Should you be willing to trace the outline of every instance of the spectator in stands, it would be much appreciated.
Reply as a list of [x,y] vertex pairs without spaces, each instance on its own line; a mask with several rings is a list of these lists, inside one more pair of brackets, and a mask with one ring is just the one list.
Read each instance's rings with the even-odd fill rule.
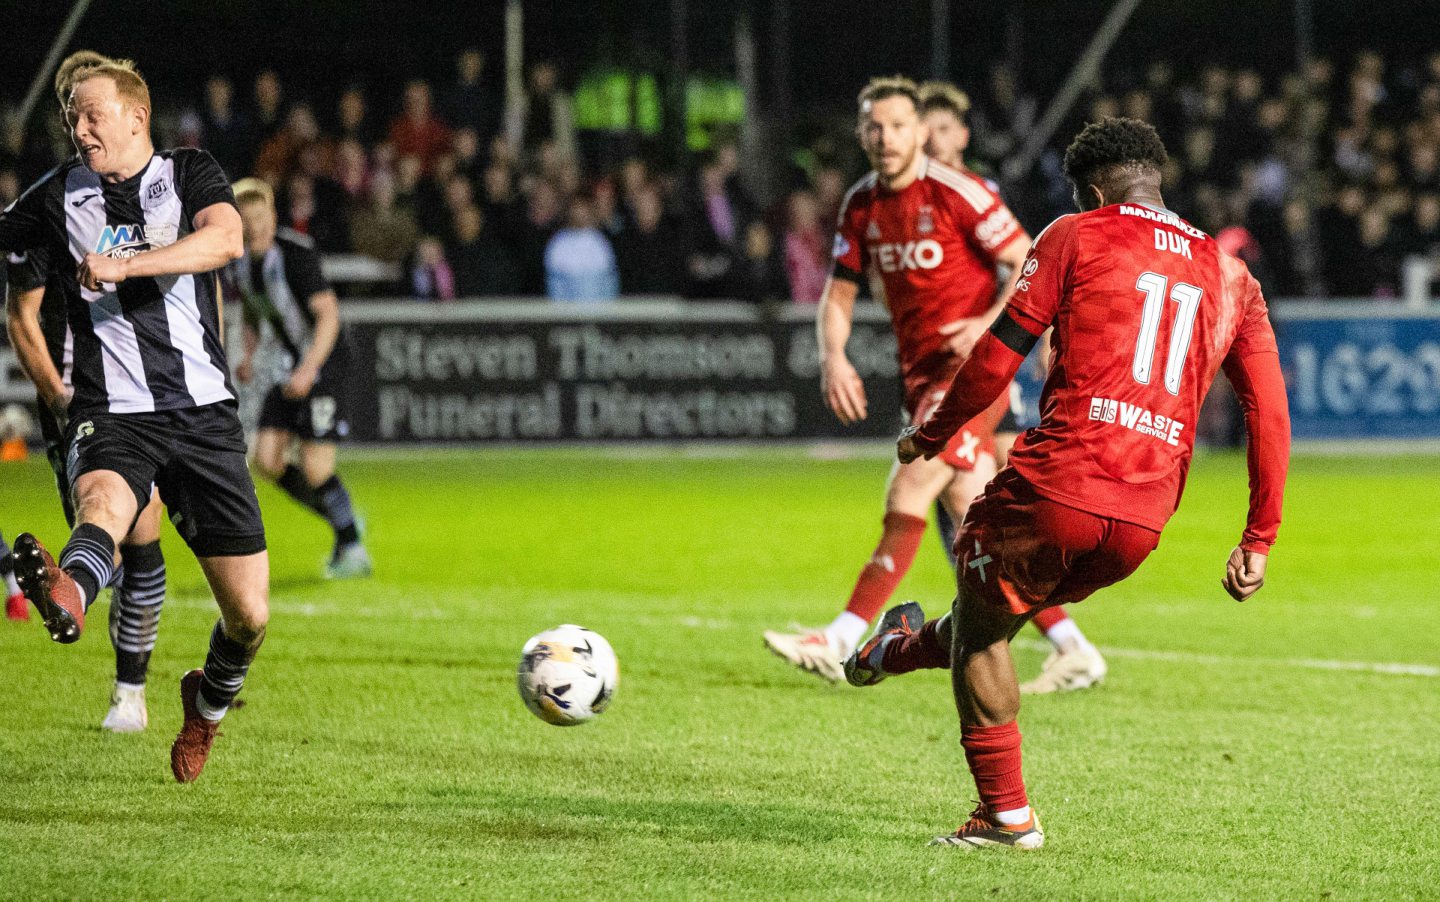
[[511,99],[511,104],[506,111],[506,136],[512,149],[518,154],[534,153],[545,142],[551,142],[563,158],[576,159],[578,152],[571,99],[559,86],[559,68],[551,62],[543,61],[532,66],[525,92]]
[[409,270],[408,281],[412,292],[418,300],[451,301],[457,297],[454,275],[445,256],[443,246],[438,239],[427,236],[419,241]]
[[467,126],[455,130],[452,146],[456,170],[473,181],[479,180],[484,168],[484,161],[481,155],[481,142],[475,130]]
[[286,115],[283,127],[273,133],[262,146],[254,163],[255,173],[272,185],[283,184],[285,179],[295,168],[301,151],[316,143],[320,137],[320,131],[309,103],[295,103]]
[[518,241],[522,230],[523,213],[517,199],[512,171],[507,163],[497,160],[491,162],[485,169],[481,178],[481,197],[479,203],[486,220],[487,226],[501,241],[512,246]]
[[417,79],[408,83],[404,92],[403,113],[392,121],[388,139],[395,147],[398,154],[414,156],[420,160],[423,169],[428,173],[437,157],[449,152],[452,137],[450,130],[434,112],[430,85],[423,80]]
[[1440,256],[1440,194],[1432,193],[1423,193],[1416,199],[1413,213],[1406,225],[1404,240],[1404,253],[1432,256]]
[[756,219],[747,225],[742,238],[740,259],[734,269],[729,295],[738,299],[756,303],[788,300],[790,293],[783,264],[777,251],[774,235],[764,221]]
[[351,137],[341,140],[335,147],[332,179],[352,202],[361,202],[368,191],[371,174],[369,159],[362,145]]
[[654,294],[671,295],[683,293],[685,286],[684,257],[676,238],[675,224],[667,218],[659,190],[652,183],[633,189],[631,212],[632,222],[614,241],[620,274],[620,287],[624,294]]
[[498,133],[501,119],[501,103],[499,91],[483,80],[485,59],[480,50],[472,47],[461,51],[456,60],[456,81],[449,87],[445,97],[445,111],[451,125],[457,130],[468,129],[483,143]]
[[254,137],[254,146],[257,148],[270,139],[281,127],[284,114],[284,94],[279,75],[272,69],[265,69],[257,75],[253,88],[253,110],[250,118]]
[[619,276],[612,245],[596,224],[593,202],[589,197],[577,196],[571,200],[565,227],[556,232],[545,249],[546,295],[553,300],[570,301],[602,301],[615,299],[619,293]]
[[529,188],[526,199],[526,212],[516,246],[520,261],[523,293],[542,295],[546,293],[545,255],[551,239],[561,227],[561,216],[564,210],[560,194],[550,182],[538,179]]
[[784,260],[790,299],[802,303],[818,303],[831,268],[825,231],[820,218],[818,202],[814,194],[808,191],[791,192],[787,202],[786,229],[784,235]]
[[399,262],[409,256],[415,245],[420,230],[412,214],[396,205],[396,192],[394,178],[386,170],[378,170],[369,183],[369,202],[359,207],[351,216],[351,243],[355,252],[389,262]]
[[455,208],[445,255],[454,275],[455,292],[458,297],[511,296],[519,294],[519,272],[509,248],[486,237],[486,227],[481,210],[472,203]]
[[741,243],[745,229],[751,218],[743,199],[730,181],[726,159],[715,152],[704,158],[699,172],[686,231],[689,250],[690,296],[702,298],[734,297],[736,274],[734,270],[742,251]]
[[202,146],[211,153],[233,182],[250,173],[256,147],[255,136],[248,117],[234,108],[232,82],[224,76],[214,74],[206,82],[204,107],[201,117],[203,136]]
[[333,195],[321,188],[317,179],[306,172],[297,170],[285,181],[280,208],[280,218],[283,224],[297,232],[309,236],[321,252],[337,253],[348,251],[349,235],[343,209],[333,202]]
[[369,106],[362,86],[352,84],[343,91],[337,103],[336,109],[338,138],[354,140],[364,146],[372,145],[378,137],[369,116]]

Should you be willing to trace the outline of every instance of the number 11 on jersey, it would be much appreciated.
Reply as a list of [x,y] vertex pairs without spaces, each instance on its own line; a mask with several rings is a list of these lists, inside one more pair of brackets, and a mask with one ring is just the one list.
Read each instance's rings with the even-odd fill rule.
[[[1151,379],[1160,322],[1164,309],[1166,292],[1169,282],[1168,277],[1152,272],[1144,272],[1139,277],[1135,286],[1145,294],[1141,326],[1132,367],[1132,375],[1138,383],[1148,385]],[[1178,395],[1186,357],[1193,335],[1193,326],[1203,292],[1198,286],[1177,282],[1169,292],[1170,299],[1178,304],[1167,353],[1164,383],[1169,394]]]

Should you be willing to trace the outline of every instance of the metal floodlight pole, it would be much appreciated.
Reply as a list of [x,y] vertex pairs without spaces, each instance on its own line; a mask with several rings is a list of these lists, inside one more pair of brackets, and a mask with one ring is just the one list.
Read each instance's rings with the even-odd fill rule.
[[505,90],[507,97],[507,105],[513,105],[519,100],[524,91],[523,56],[523,7],[522,0],[508,0],[504,18],[505,50]]
[[676,155],[676,162],[682,172],[687,169],[686,165],[688,146],[687,134],[688,130],[687,97],[689,77],[688,18],[688,0],[671,0],[671,31],[672,75],[669,96],[670,100],[668,113],[671,120],[669,125]]
[[1313,57],[1314,51],[1314,21],[1313,0],[1296,0],[1295,5],[1296,31],[1296,50],[1298,67],[1303,73]]
[[1129,18],[1140,4],[1140,0],[1120,0],[1112,8],[1048,108],[1039,124],[1032,130],[1020,152],[1005,166],[1005,175],[1012,180],[1021,178],[1034,166],[1044,148],[1066,117],[1083,90],[1092,82],[1104,58],[1118,38]]
[[944,80],[949,79],[950,57],[950,42],[951,8],[950,0],[931,0],[931,53],[930,74],[933,79]]
[[58,63],[61,55],[73,36],[81,20],[91,4],[93,0],[78,0],[64,24],[52,43],[40,68],[37,72],[18,110],[20,124],[23,129],[38,102]]

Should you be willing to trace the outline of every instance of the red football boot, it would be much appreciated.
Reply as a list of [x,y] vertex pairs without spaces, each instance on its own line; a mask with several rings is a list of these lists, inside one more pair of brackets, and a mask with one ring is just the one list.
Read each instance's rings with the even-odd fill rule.
[[85,610],[80,590],[74,579],[58,567],[51,555],[32,534],[24,533],[17,537],[13,551],[16,580],[25,596],[36,607],[53,641],[68,644],[78,640],[83,628]]
[[27,600],[21,592],[7,598],[6,607],[6,615],[8,619],[16,621],[29,621],[29,609]]
[[193,669],[183,676],[180,685],[184,715],[183,725],[172,746],[171,753],[172,772],[178,782],[189,783],[197,779],[204,767],[214,740],[218,733],[219,721],[209,721],[199,713],[196,700],[202,677],[202,669]]

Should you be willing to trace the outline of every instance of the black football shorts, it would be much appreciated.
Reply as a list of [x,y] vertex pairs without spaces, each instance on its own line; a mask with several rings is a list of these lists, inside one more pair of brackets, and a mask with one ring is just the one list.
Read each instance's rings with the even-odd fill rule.
[[337,442],[347,437],[350,431],[347,398],[344,382],[348,369],[341,360],[332,360],[322,371],[309,395],[300,399],[286,398],[280,385],[270,389],[263,402],[258,424],[260,429],[274,429],[289,433],[304,441]]
[[177,531],[198,557],[250,555],[266,549],[264,530],[254,484],[247,466],[245,439],[234,401],[224,401],[196,408],[144,413],[116,414],[104,413],[72,417],[67,428],[67,473],[70,484],[86,473],[103,470],[114,471],[123,477],[136,497],[137,515],[151,499],[152,487],[157,487]]

